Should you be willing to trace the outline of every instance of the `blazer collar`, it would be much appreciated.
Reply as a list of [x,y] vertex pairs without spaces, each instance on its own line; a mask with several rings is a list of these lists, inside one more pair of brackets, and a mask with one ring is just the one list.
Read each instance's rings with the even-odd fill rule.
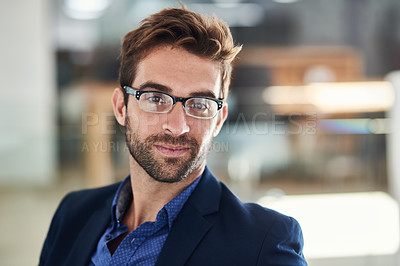
[[[218,212],[221,195],[221,188],[219,183],[206,166],[201,179],[199,183],[180,212],[175,221],[158,258],[156,265],[183,265],[194,250],[200,241],[212,226],[203,216]],[[95,211],[87,222],[82,228],[81,232],[78,236],[70,253],[71,255],[65,263],[68,265],[87,265],[100,237],[111,220],[110,209],[115,192],[116,186],[114,192],[109,195],[102,206]]]
[[221,197],[221,188],[219,183],[209,170],[208,170],[207,166],[199,183],[186,203],[175,221],[158,258],[156,265],[158,266],[167,265],[184,265],[187,260],[206,233],[211,229],[212,225],[206,220],[204,216],[217,212],[219,209],[219,205]]
[[70,253],[71,255],[68,259],[65,265],[88,265],[91,256],[96,248],[98,242],[105,229],[109,223],[111,218],[110,210],[115,191],[110,196],[106,198],[105,203],[93,213],[86,223],[82,228],[81,233],[78,235],[74,245]]
[[221,195],[221,187],[218,180],[214,177],[210,170],[206,167],[203,173],[202,178],[199,183],[197,187],[188,200],[189,204],[195,208],[204,216],[215,212],[219,210],[219,207]]

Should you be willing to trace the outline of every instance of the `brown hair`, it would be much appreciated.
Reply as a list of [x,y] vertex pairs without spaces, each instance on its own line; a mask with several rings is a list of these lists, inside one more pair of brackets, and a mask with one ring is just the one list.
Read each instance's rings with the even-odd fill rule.
[[[221,98],[225,97],[228,91],[231,78],[232,66],[232,62],[241,49],[241,46],[235,46],[228,26],[221,20],[214,16],[210,17],[190,11],[183,7],[181,8],[168,8],[150,16],[142,21],[140,27],[126,34],[123,39],[121,52],[120,56],[121,60],[119,77],[119,81],[122,88],[126,85],[131,86],[135,76],[138,63],[145,58],[152,49],[164,45],[171,45],[174,47],[182,47],[187,51],[194,54],[220,63],[221,73]],[[124,96],[126,105],[128,97],[124,90]]]

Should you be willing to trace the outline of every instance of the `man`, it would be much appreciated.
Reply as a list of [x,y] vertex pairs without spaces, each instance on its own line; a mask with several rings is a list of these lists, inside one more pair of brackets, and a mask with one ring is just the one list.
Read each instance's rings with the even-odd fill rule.
[[234,45],[229,29],[224,23],[215,17],[211,18],[180,8],[164,10],[145,19],[140,27],[124,36],[121,53],[120,87],[114,90],[112,102],[116,119],[125,129],[126,140],[130,153],[130,174],[123,182],[105,187],[71,193],[64,198],[54,216],[40,258],[40,265],[306,265],[302,252],[303,239],[300,227],[294,219],[254,204],[243,204],[206,168],[206,156],[211,147],[213,138],[218,134],[228,114],[226,100],[231,74],[231,63],[241,48]]

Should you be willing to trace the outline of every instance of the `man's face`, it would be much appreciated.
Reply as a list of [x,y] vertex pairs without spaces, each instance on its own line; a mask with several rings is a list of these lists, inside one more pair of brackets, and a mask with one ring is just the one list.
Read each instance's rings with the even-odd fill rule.
[[[126,140],[130,153],[137,163],[154,179],[161,182],[179,182],[191,174],[199,176],[205,165],[206,156],[212,145],[213,137],[217,135],[227,115],[227,109],[226,104],[213,119],[199,119],[186,115],[181,102],[176,103],[170,113],[160,114],[146,112],[140,109],[137,101],[133,96],[129,96],[128,106],[126,110],[125,124],[126,128]],[[152,50],[138,65],[135,79],[131,87],[138,88],[146,84],[151,84],[142,90],[162,91],[177,97],[205,96],[217,99],[220,94],[220,69],[218,63],[194,55],[181,48],[172,49],[169,45]]]

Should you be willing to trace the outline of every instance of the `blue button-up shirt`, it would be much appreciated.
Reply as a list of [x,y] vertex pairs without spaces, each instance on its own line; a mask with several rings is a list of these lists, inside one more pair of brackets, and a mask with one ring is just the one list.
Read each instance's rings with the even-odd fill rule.
[[164,206],[158,213],[154,222],[145,222],[131,232],[126,236],[112,255],[108,248],[107,244],[121,235],[128,232],[128,227],[121,222],[123,216],[129,207],[132,201],[132,192],[130,178],[130,174],[123,182],[122,182],[117,191],[113,201],[111,210],[112,220],[99,241],[95,253],[92,255],[90,265],[155,265],[155,264],[174,221],[189,197],[197,185],[201,177],[196,180],[182,192]]

